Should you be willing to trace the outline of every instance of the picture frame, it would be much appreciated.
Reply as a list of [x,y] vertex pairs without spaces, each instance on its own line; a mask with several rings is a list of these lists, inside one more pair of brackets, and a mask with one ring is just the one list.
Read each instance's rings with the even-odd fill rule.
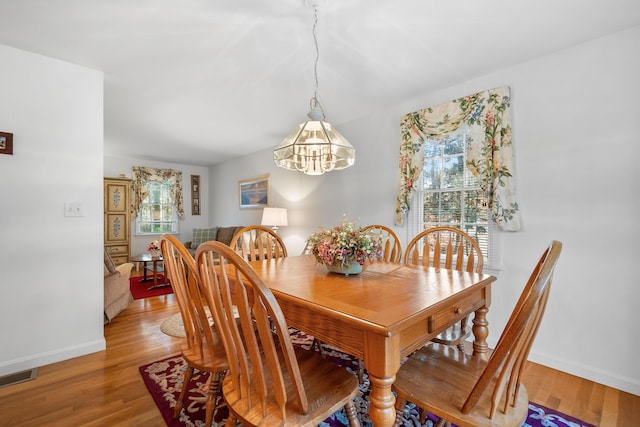
[[192,215],[201,215],[201,209],[200,186],[200,175],[191,175],[190,177],[191,183],[191,187]]
[[266,175],[258,177],[239,181],[239,205],[240,209],[260,209],[269,206],[270,194],[269,175]]
[[11,133],[4,132],[0,132],[0,154],[14,155],[13,154],[13,134]]

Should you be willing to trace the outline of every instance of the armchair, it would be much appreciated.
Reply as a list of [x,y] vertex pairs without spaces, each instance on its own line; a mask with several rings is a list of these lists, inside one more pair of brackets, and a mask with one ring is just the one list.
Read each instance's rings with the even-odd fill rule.
[[132,263],[125,263],[116,267],[108,252],[104,249],[104,323],[107,324],[117,315],[127,307],[133,300],[130,290],[130,283],[129,279],[133,265]]

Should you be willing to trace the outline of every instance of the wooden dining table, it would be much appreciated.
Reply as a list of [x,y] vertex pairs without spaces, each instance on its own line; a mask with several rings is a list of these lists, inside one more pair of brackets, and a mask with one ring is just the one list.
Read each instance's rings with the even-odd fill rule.
[[280,305],[288,325],[298,329],[363,360],[370,379],[370,417],[375,426],[392,426],[395,419],[394,397],[391,388],[403,358],[422,346],[436,335],[467,315],[475,312],[472,329],[474,336],[473,351],[481,357],[488,357],[488,323],[486,317],[490,303],[491,283],[497,279],[490,275],[435,268],[413,267],[383,262],[374,262],[366,265],[362,273],[348,276],[328,272],[325,266],[317,264],[313,257],[307,255],[260,261],[254,261],[250,264],[274,294]]

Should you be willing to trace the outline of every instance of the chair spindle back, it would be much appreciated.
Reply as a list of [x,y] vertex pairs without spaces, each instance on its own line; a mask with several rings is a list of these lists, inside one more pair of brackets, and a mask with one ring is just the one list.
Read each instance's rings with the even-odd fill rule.
[[[231,392],[223,385],[224,399],[233,399],[234,395],[249,396],[254,405],[259,405],[266,418],[269,408],[278,407],[283,420],[288,399],[294,400],[303,414],[308,412],[308,404],[299,368],[284,316],[274,296],[243,257],[224,244],[212,241],[199,246],[196,256],[203,284],[201,296],[210,307],[227,355],[230,367],[227,375],[232,387]],[[234,320],[232,305],[238,306],[239,320]]]
[[406,248],[404,259],[404,264],[414,266],[420,265],[429,267],[453,269],[461,271],[474,272],[481,272],[483,265],[483,256],[477,241],[463,231],[452,227],[442,226],[427,229],[413,238]]
[[514,400],[521,382],[521,377],[530,350],[536,335],[546,307],[554,271],[562,248],[562,243],[554,240],[541,257],[533,271],[521,295],[493,352],[490,357],[486,368],[469,394],[462,408],[462,413],[469,413],[474,407],[491,382],[497,378],[492,394],[490,418],[494,416],[500,401],[504,398],[504,410],[505,414],[509,406],[514,404]]
[[263,226],[254,225],[248,226],[238,230],[232,239],[230,246],[234,250],[247,260],[252,261],[266,259],[275,259],[287,256],[287,250],[285,245],[280,236],[271,229]]
[[382,260],[394,263],[399,263],[402,255],[402,250],[399,238],[397,236],[391,229],[383,225],[374,224],[364,227],[365,230],[369,232],[374,236],[381,239],[382,251],[383,255]]

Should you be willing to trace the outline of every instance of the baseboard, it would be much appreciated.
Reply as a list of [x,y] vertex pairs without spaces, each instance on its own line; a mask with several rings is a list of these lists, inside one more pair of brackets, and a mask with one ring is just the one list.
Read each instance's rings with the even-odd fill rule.
[[47,365],[53,363],[88,354],[106,350],[106,341],[103,337],[102,339],[64,348],[58,349],[48,352],[30,355],[22,358],[0,362],[0,376],[7,375]]
[[[573,361],[561,358],[544,353],[531,351],[529,355],[528,360],[534,363],[560,371],[597,383],[639,396],[640,396],[640,381],[636,379],[597,369],[587,365],[577,364]],[[489,348],[493,349],[497,343],[495,340],[488,339]],[[471,341],[467,341],[468,351],[472,351],[472,345]]]
[[640,381],[636,379],[601,370],[587,365],[577,364],[573,361],[552,356],[548,354],[538,353],[532,351],[529,356],[528,360],[535,363],[573,375],[623,391],[640,396]]

